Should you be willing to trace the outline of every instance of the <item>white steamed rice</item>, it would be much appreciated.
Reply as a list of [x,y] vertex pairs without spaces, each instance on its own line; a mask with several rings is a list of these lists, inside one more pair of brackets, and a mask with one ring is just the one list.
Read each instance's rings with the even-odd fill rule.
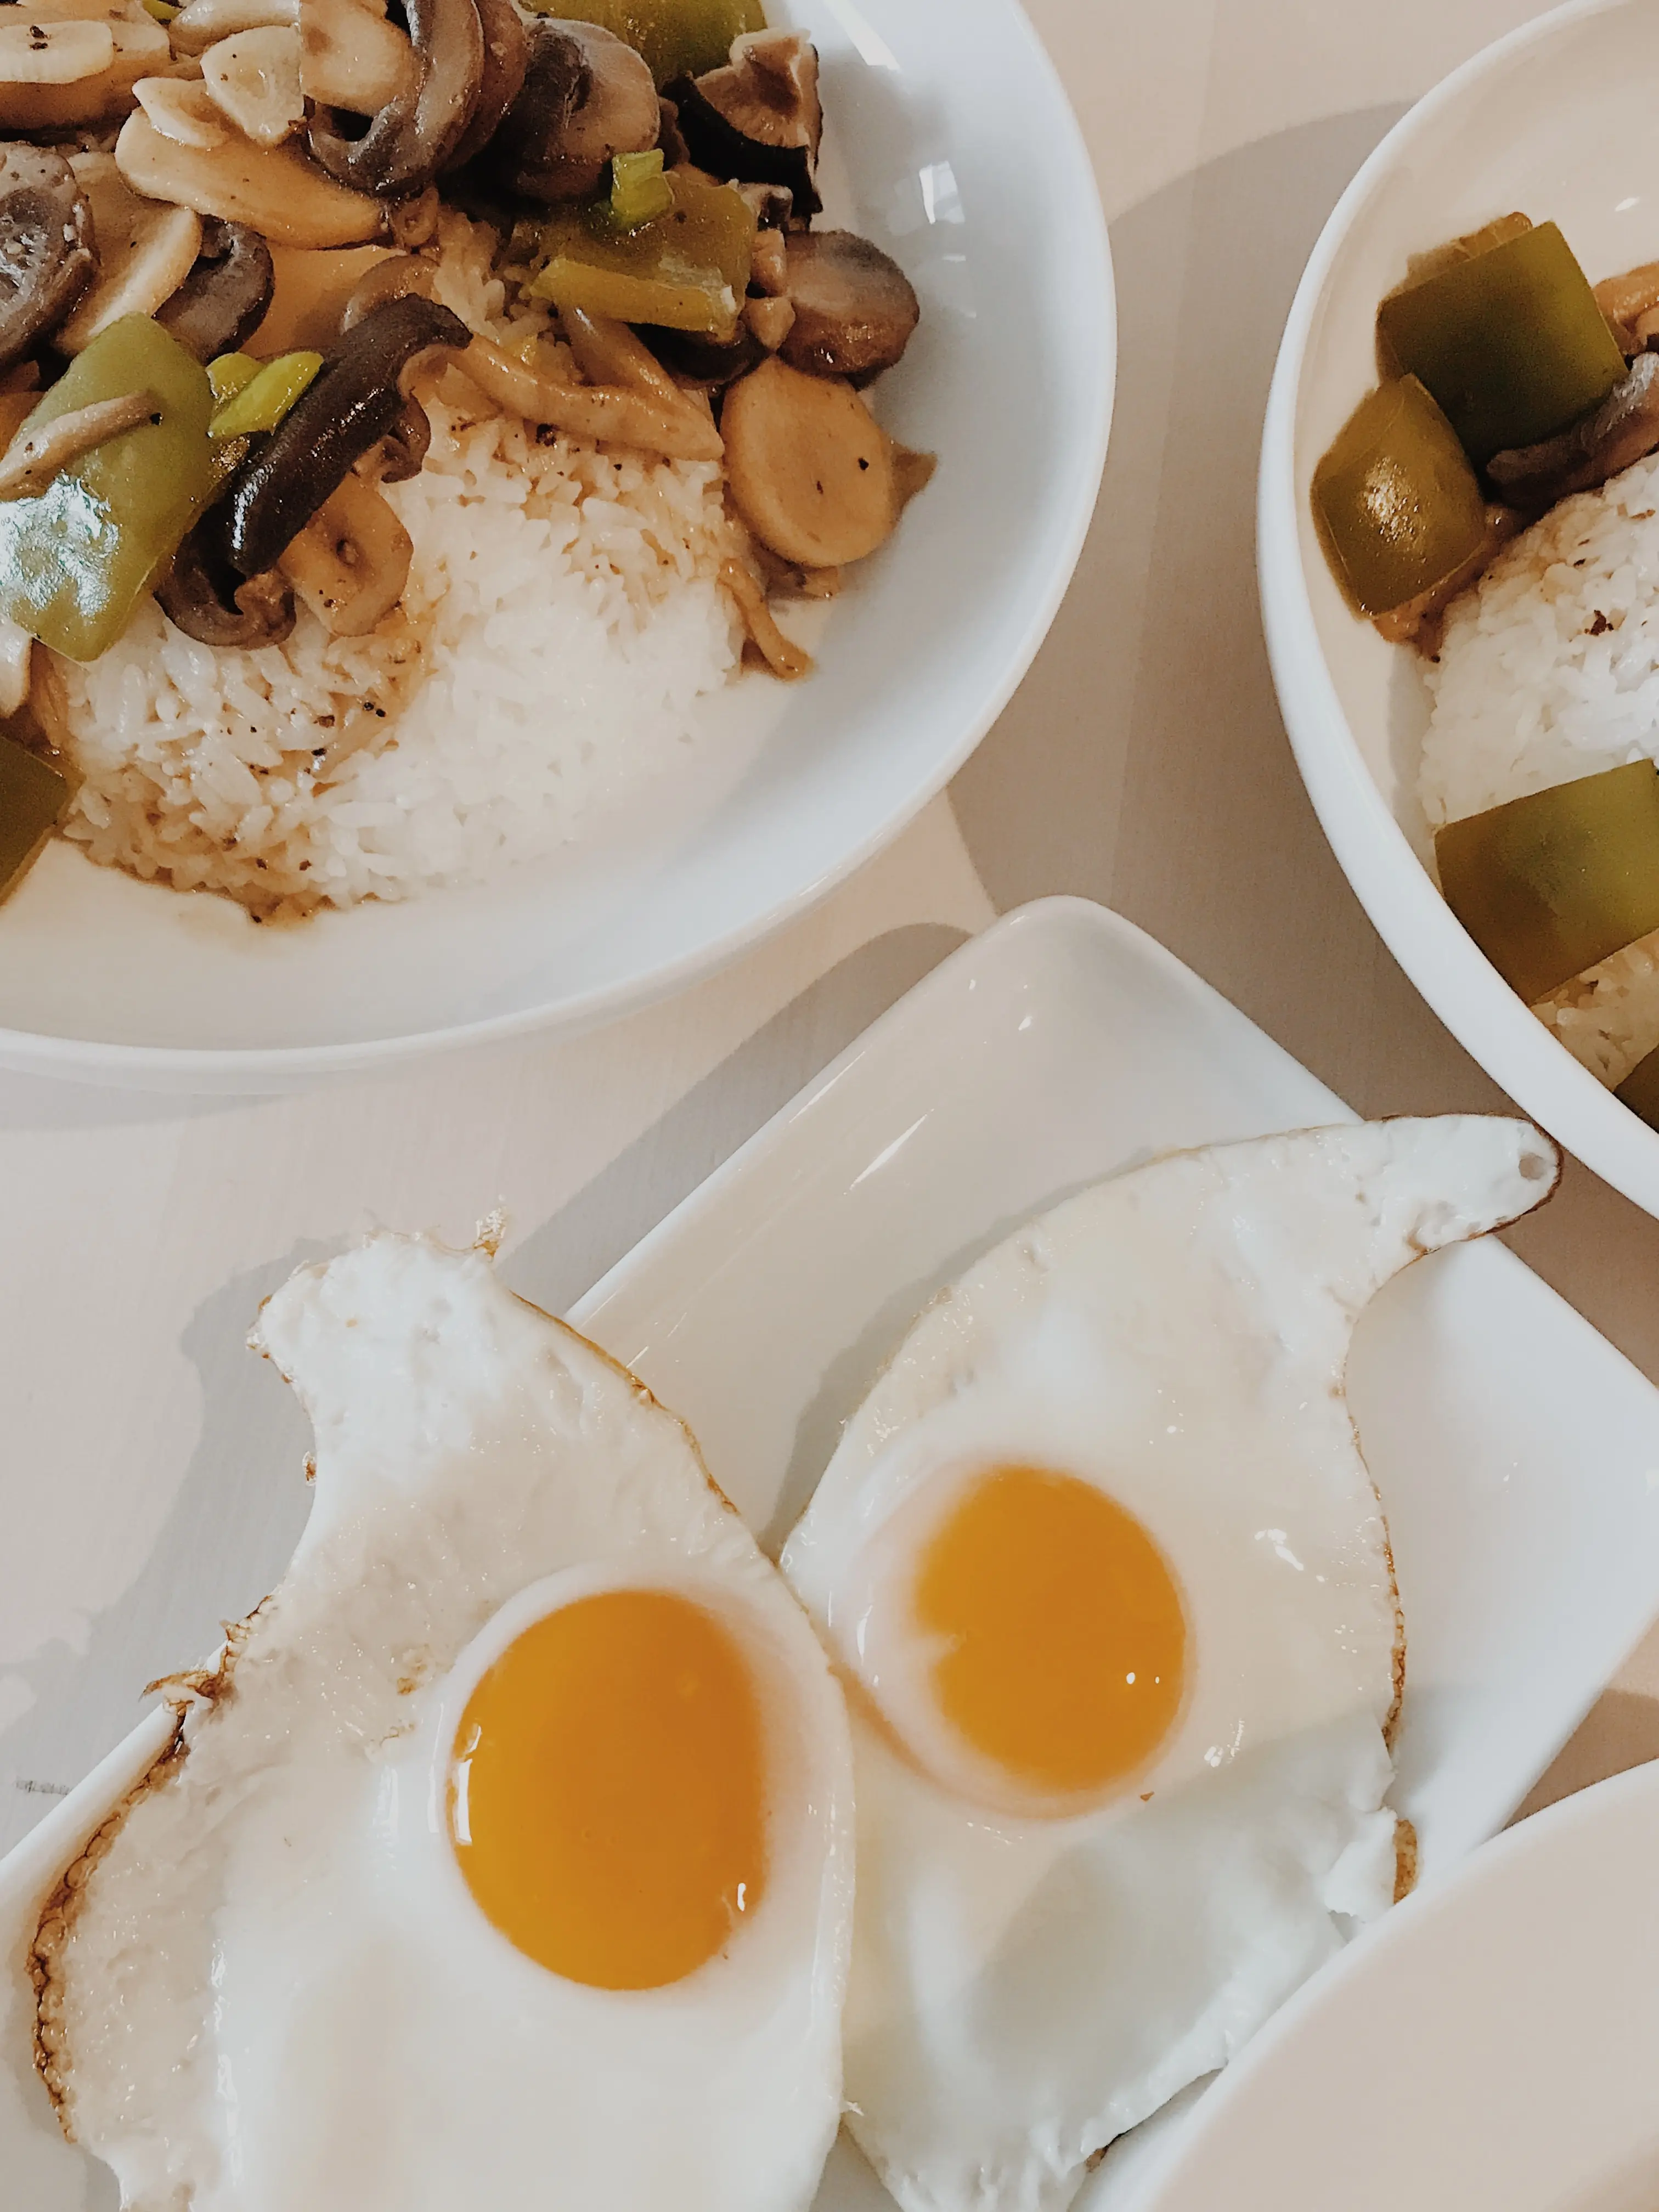
[[[425,469],[386,492],[414,539],[414,562],[402,606],[366,638],[332,638],[304,607],[287,642],[256,651],[213,650],[183,636],[148,602],[118,645],[86,667],[62,662],[78,790],[64,829],[97,860],[170,884],[228,892],[259,915],[408,896],[432,884],[480,880],[509,863],[550,854],[593,815],[658,774],[690,743],[696,701],[724,684],[739,660],[741,633],[717,572],[738,546],[725,513],[718,465],[664,461],[562,437],[544,445],[518,418],[501,416],[454,370],[422,392],[434,432]],[[489,265],[491,234],[447,217],[438,296],[502,343],[542,342],[544,362],[556,358],[537,311],[510,314]]]

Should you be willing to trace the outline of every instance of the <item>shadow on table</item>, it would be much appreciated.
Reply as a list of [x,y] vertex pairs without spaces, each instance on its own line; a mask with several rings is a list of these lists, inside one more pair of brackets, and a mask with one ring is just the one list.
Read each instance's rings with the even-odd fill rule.
[[1571,1739],[1533,1788],[1513,1817],[1521,1820],[1593,1783],[1659,1758],[1659,1699],[1632,1691],[1615,1689],[1605,1692]]
[[887,932],[848,955],[768,1021],[553,1216],[508,1253],[502,1265],[515,1290],[553,1314],[563,1313],[647,1232],[877,1018],[964,941],[965,932],[946,925],[915,923]]
[[183,1334],[182,1347],[200,1376],[202,1413],[198,1438],[173,1504],[137,1579],[116,1602],[94,1617],[81,1650],[57,1641],[5,1673],[23,1677],[34,1701],[0,1741],[0,1852],[10,1846],[142,1717],[145,1681],[202,1661],[219,1644],[223,1619],[242,1616],[268,1592],[285,1569],[310,1507],[301,1466],[311,1443],[309,1423],[274,1370],[246,1349],[247,1332],[262,1301],[297,1267],[325,1255],[325,1248],[308,1242],[224,1285],[199,1306]]

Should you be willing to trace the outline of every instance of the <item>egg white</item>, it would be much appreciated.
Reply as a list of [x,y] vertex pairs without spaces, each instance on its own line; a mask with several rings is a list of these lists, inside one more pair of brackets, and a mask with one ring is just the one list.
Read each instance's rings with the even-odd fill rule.
[[[850,2126],[904,2212],[1058,2212],[1077,2191],[1092,2154],[1229,2057],[1292,1988],[1394,1895],[1396,1861],[1388,1728],[1398,1698],[1401,1631],[1385,1522],[1349,1421],[1342,1384],[1352,1324],[1378,1287],[1419,1254],[1510,1221],[1548,1194],[1559,1168],[1554,1149],[1524,1123],[1453,1116],[1313,1131],[1170,1157],[1077,1195],[995,1248],[922,1316],[849,1425],[781,1564],[860,1698],[852,1704],[860,1879],[844,2045]],[[903,1664],[904,1604],[916,1553],[892,1538],[933,1495],[997,1462],[1037,1463],[1096,1484],[1141,1520],[1176,1573],[1189,1628],[1186,1702],[1165,1743],[1109,1801],[1060,1818],[999,1808],[925,1698],[925,1653]]]
[[[486,1256],[383,1234],[325,1267],[304,1270],[268,1304],[255,1339],[294,1383],[316,1427],[314,1510],[284,1582],[234,1639],[228,1668],[185,1721],[185,1755],[125,1818],[44,1954],[43,2024],[67,2124],[118,2172],[125,2204],[222,2212],[453,2212],[456,2205],[580,2205],[586,2212],[638,2212],[656,2203],[701,2212],[791,2212],[810,2203],[840,2114],[839,2021],[851,1927],[850,1756],[841,1694],[801,1611],[706,1474],[690,1436],[624,1370],[501,1288]],[[447,1842],[444,1793],[456,1723],[479,1676],[519,1632],[553,1607],[613,1586],[678,1589],[714,1611],[745,1650],[761,1698],[769,1796],[766,1892],[721,1954],[668,1988],[612,1992],[567,1982],[521,1955],[477,1908]]]

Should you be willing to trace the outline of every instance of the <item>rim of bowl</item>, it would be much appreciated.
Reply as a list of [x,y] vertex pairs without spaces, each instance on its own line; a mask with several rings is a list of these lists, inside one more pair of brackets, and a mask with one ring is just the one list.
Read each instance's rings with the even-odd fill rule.
[[1517,1103],[1602,1178],[1650,1213],[1659,1217],[1659,1137],[1563,1048],[1503,980],[1455,918],[1383,799],[1351,731],[1320,644],[1302,558],[1294,434],[1308,343],[1327,281],[1359,213],[1373,201],[1424,129],[1492,71],[1575,23],[1628,7],[1632,0],[1572,0],[1488,46],[1434,87],[1392,127],[1355,174],[1322,229],[1297,289],[1277,359],[1264,422],[1258,494],[1258,577],[1268,658],[1296,763],[1329,845],[1368,916],[1408,979],[1454,1037]]
[[1018,0],[1004,0],[1007,37],[1019,45],[1054,106],[1046,160],[1067,172],[1066,191],[1076,209],[1079,268],[1069,337],[1098,361],[1097,395],[1091,413],[1080,416],[1076,467],[1065,470],[1065,526],[1054,534],[1030,616],[997,681],[951,746],[912,783],[901,802],[807,883],[692,951],[639,975],[501,1015],[355,1042],[272,1047],[179,1047],[107,1042],[0,1026],[0,1067],[41,1078],[190,1092],[274,1091],[304,1081],[367,1073],[462,1049],[506,1042],[544,1030],[575,1036],[660,1000],[720,969],[806,913],[894,841],[960,769],[996,720],[1028,671],[1069,587],[1097,501],[1112,422],[1117,370],[1117,320],[1115,279],[1104,210],[1087,144],[1056,66]]

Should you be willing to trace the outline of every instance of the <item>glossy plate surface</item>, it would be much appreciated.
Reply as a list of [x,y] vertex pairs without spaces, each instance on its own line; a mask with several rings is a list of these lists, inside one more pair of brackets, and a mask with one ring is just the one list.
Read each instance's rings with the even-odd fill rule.
[[0,913],[0,1063],[58,1076],[193,1090],[264,1090],[546,1025],[581,1026],[647,1001],[714,966],[822,896],[898,831],[966,758],[1024,674],[1066,587],[1091,514],[1104,453],[1115,362],[1114,300],[1103,222],[1086,153],[1058,80],[1016,0],[957,0],[945,36],[933,0],[803,0],[776,12],[808,27],[822,52],[830,212],[890,250],[917,286],[924,319],[903,362],[879,385],[877,411],[900,440],[939,453],[939,473],[889,546],[863,566],[830,614],[815,677],[790,689],[750,677],[708,704],[706,742],[689,764],[562,854],[485,885],[261,930],[229,902],[144,887],[56,843]]
[[1407,257],[1513,209],[1556,221],[1593,280],[1659,257],[1659,207],[1644,137],[1659,97],[1659,15],[1640,0],[1576,0],[1484,52],[1427,96],[1383,139],[1334,210],[1306,269],[1284,335],[1264,428],[1259,507],[1259,574],[1269,651],[1282,709],[1305,783],[1338,860],[1391,951],[1448,1028],[1514,1099],[1596,1172],[1650,1212],[1659,1215],[1659,1139],[1562,1049],[1504,983],[1444,906],[1429,868],[1432,848],[1416,794],[1417,763],[1428,699],[1412,653],[1389,646],[1346,608],[1316,538],[1309,499],[1314,465],[1375,378],[1376,302],[1405,275]]
[[[1054,899],[1007,918],[946,962],[872,1028],[605,1277],[569,1316],[692,1423],[720,1483],[774,1551],[811,1492],[839,1431],[915,1313],[936,1289],[1021,1219],[1082,1184],[1171,1148],[1349,1118],[1340,1101],[1173,957],[1115,915],[1080,901]],[[1424,1881],[1432,1883],[1505,1820],[1659,1607],[1659,1393],[1509,1252],[1492,1240],[1419,1262],[1370,1309],[1356,1335],[1350,1392],[1362,1441],[1389,1513],[1407,1627],[1408,1665],[1395,1802],[1419,1824]],[[27,2064],[21,1945],[41,1892],[143,1759],[137,1741],[51,1814],[0,1868],[0,2172],[27,2148],[43,2172],[30,2212],[67,2212],[83,2203],[87,2169],[59,2144]],[[819,2212],[851,2212],[888,2201],[844,2146],[825,2184]],[[1126,2201],[1134,2156],[1114,2151],[1085,2194],[1091,2212]]]

